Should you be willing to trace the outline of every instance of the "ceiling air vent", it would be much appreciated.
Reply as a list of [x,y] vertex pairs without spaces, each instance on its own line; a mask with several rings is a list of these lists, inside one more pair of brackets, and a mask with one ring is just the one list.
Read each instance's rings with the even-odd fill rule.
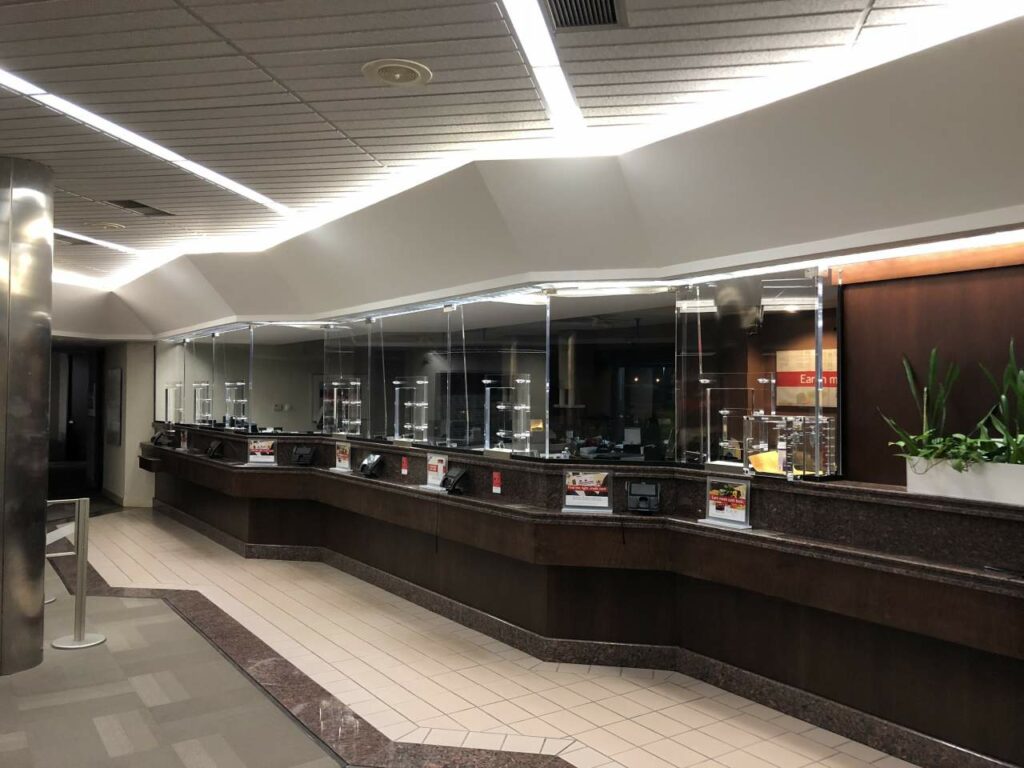
[[162,210],[134,200],[107,200],[106,203],[130,212],[140,215],[150,217],[166,217],[175,215]]
[[559,29],[583,27],[616,25],[618,21],[615,0],[547,0],[555,27]]

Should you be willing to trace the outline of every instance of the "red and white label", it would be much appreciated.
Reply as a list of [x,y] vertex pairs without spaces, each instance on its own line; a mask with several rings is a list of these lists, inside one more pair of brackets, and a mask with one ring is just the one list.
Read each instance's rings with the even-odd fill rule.
[[448,462],[448,458],[446,455],[432,454],[428,454],[427,459],[427,481],[428,485],[440,487],[444,477],[447,472]]
[[492,493],[497,494],[501,494],[502,490],[502,476],[500,471],[492,471]]
[[[814,350],[781,350],[777,353],[776,364],[777,406],[814,407],[816,394],[815,377],[816,362]],[[835,349],[823,349],[821,405],[825,407],[834,408],[837,404],[838,377],[837,372],[837,353]]]
[[407,456],[402,456],[401,461],[401,473],[403,476],[409,474],[409,460]]

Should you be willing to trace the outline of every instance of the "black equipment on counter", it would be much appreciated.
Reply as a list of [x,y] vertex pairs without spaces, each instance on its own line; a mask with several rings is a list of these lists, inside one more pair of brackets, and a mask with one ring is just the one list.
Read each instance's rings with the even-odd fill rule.
[[451,468],[446,473],[442,479],[441,485],[449,494],[456,495],[460,495],[465,491],[461,484],[466,474],[465,468]]
[[383,461],[383,456],[379,454],[370,454],[363,459],[358,470],[366,477],[377,477]]
[[626,481],[627,510],[634,513],[645,514],[658,513],[660,505],[660,483],[641,480]]
[[292,448],[291,458],[294,465],[299,466],[311,466],[314,462],[316,454],[316,450],[315,446],[303,445],[297,445]]

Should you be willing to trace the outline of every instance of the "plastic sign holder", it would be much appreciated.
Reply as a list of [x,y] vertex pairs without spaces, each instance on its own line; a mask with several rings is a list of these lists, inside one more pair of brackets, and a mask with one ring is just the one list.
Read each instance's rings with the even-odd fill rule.
[[276,440],[270,439],[248,439],[248,459],[247,466],[276,466]]
[[427,455],[427,484],[419,486],[426,490],[435,491],[439,492],[445,490],[442,485],[443,480],[448,471],[449,463],[448,455],[429,453]]
[[697,522],[704,524],[736,529],[751,529],[750,520],[750,479],[740,477],[717,477],[709,476],[707,480],[706,493],[706,516]]
[[564,473],[564,501],[563,512],[601,514],[612,514],[610,491],[612,476],[611,472],[598,472],[576,471],[569,470]]
[[337,442],[335,445],[335,466],[329,470],[342,473],[351,473],[352,469],[351,464],[351,444],[347,442]]

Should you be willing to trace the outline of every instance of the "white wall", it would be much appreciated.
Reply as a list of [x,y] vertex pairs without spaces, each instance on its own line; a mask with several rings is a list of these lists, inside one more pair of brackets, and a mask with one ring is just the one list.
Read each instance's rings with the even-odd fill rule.
[[323,375],[323,341],[288,344],[260,345],[257,339],[254,357],[250,420],[256,423],[260,428],[279,427],[287,431],[309,431],[317,429],[314,415],[319,413],[320,402],[314,403],[314,389],[316,378]]
[[154,488],[153,475],[138,467],[139,444],[149,440],[152,435],[154,379],[154,344],[149,342],[130,342],[111,345],[105,349],[105,370],[120,368],[122,372],[122,439],[120,447],[104,444],[104,467],[103,488],[105,495],[126,507],[148,507],[152,505]]
[[155,330],[143,322],[123,298],[116,294],[85,287],[54,283],[53,288],[53,315],[52,319],[54,336],[118,340],[151,338]]

